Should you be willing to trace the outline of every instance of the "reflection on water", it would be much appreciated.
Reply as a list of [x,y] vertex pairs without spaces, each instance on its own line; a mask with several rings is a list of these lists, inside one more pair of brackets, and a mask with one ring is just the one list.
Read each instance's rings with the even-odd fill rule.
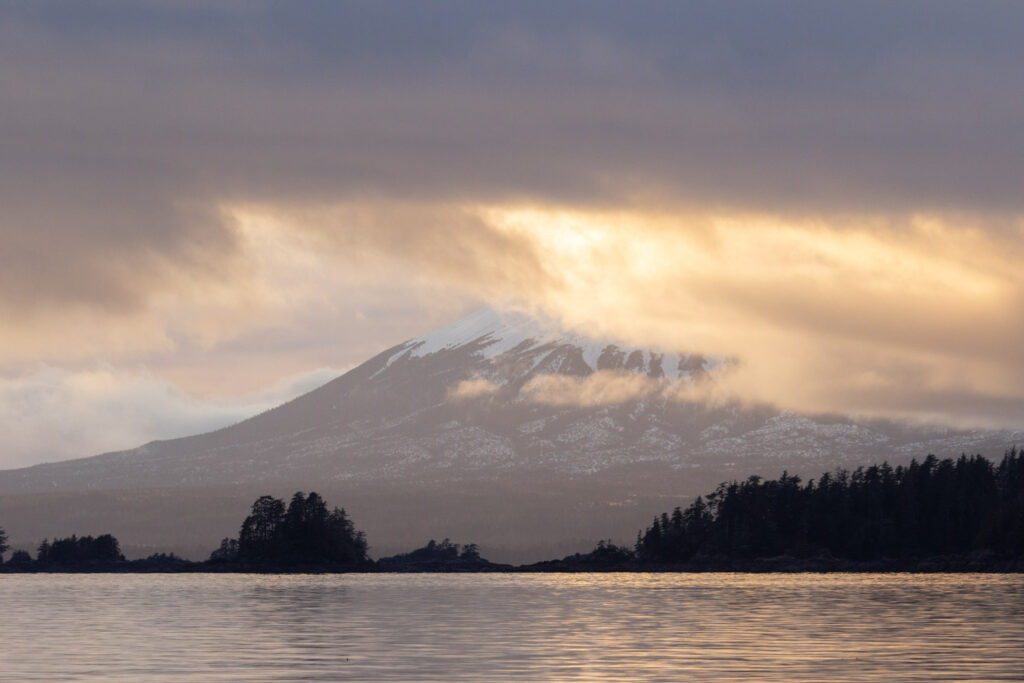
[[252,576],[248,575],[0,575],[0,681],[627,681],[732,680],[1021,680],[1024,676],[1024,576],[974,575],[740,575],[734,574]]

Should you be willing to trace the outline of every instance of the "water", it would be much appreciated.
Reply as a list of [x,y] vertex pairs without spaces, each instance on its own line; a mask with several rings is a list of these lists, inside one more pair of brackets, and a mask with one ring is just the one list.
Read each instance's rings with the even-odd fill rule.
[[463,575],[416,575],[259,576],[255,575],[0,575],[0,681],[674,681],[689,680],[862,681],[1024,680],[1024,575],[741,575],[737,574]]

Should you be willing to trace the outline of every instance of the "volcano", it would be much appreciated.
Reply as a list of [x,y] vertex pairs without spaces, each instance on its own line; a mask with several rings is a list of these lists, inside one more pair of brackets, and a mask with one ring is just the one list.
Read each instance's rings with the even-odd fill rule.
[[727,480],[753,475],[776,476],[785,470],[804,477],[883,460],[896,464],[932,453],[943,457],[976,452],[995,458],[1024,437],[1024,433],[912,426],[887,420],[860,421],[833,415],[802,415],[736,401],[710,401],[700,398],[732,364],[731,359],[657,348],[640,348],[580,335],[535,317],[485,308],[450,326],[392,347],[318,389],[243,422],[206,434],[150,443],[132,450],[0,472],[0,518],[15,544],[37,544],[44,536],[113,533],[131,555],[170,550],[193,558],[204,558],[224,536],[234,536],[250,502],[260,494],[288,497],[296,490],[318,490],[332,505],[343,506],[370,540],[373,555],[405,551],[435,537],[479,543],[488,558],[522,563],[589,549],[602,537],[628,543],[653,516]]

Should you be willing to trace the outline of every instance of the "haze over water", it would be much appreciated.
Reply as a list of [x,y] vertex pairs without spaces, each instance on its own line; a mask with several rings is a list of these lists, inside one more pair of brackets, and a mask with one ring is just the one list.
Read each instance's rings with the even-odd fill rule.
[[780,681],[1019,680],[1024,669],[1024,575],[846,575],[633,574],[351,575],[7,575],[0,580],[2,662],[0,681],[346,681],[606,681],[773,680]]

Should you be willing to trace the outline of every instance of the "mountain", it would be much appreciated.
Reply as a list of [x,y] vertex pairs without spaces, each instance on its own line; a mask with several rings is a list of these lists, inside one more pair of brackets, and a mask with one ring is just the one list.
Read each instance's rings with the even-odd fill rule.
[[42,536],[112,532],[128,547],[148,542],[197,557],[214,548],[221,537],[235,534],[251,500],[267,492],[284,498],[296,490],[317,490],[332,504],[343,505],[369,537],[375,555],[408,550],[433,537],[480,543],[489,557],[501,561],[530,561],[587,548],[606,535],[626,543],[653,515],[729,479],[756,473],[774,476],[785,470],[805,476],[876,461],[905,462],[914,457],[980,452],[994,458],[1023,437],[1022,433],[911,427],[899,423],[783,413],[766,406],[700,401],[701,389],[730,368],[731,360],[656,349],[632,348],[567,332],[549,321],[485,308],[450,326],[393,347],[312,392],[241,423],[211,433],[149,444],[133,450],[0,472],[0,518],[14,541],[37,542]]

